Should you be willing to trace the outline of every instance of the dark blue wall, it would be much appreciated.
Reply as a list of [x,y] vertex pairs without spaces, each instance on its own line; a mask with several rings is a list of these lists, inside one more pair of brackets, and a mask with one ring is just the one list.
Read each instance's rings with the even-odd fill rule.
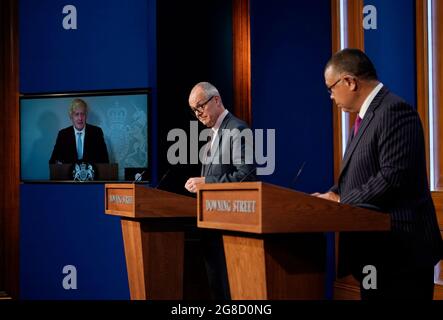
[[332,105],[324,85],[323,72],[324,67],[331,54],[331,5],[329,0],[303,1],[278,0],[271,3],[262,1],[251,1],[251,48],[252,80],[252,108],[254,128],[276,128],[276,169],[274,175],[260,178],[272,183],[292,187],[291,183],[302,163],[307,162],[294,188],[305,192],[324,191],[333,184]]
[[[83,0],[66,1],[60,0],[42,1],[20,0],[20,89],[21,93],[38,92],[74,91],[149,87],[155,79],[155,75],[149,74],[148,66],[151,52],[148,48],[156,43],[148,43],[151,31],[149,22],[153,18],[148,9],[151,1],[141,0],[97,0],[93,1]],[[77,30],[65,30],[62,26],[63,19],[66,15],[62,13],[63,7],[68,4],[74,5],[77,9]]]
[[415,36],[415,0],[365,0],[364,5],[374,5],[377,9],[377,29],[365,30],[364,34],[365,40],[365,51],[374,63],[380,79],[391,91],[400,96],[413,106],[416,106],[416,67]]
[[[129,292],[120,220],[119,218],[104,214],[104,185],[98,184],[22,184],[20,190],[21,223],[20,228],[20,299],[129,299]],[[74,265],[77,270],[77,282],[78,288],[74,290],[64,290],[62,283],[65,276],[62,272],[65,265]]]

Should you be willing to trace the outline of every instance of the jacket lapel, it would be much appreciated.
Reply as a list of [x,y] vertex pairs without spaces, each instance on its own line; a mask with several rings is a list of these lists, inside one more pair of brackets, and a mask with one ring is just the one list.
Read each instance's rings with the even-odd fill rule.
[[89,140],[91,139],[88,139],[88,124],[86,124],[85,127],[85,133],[83,149],[83,159],[84,159],[88,160],[87,155],[88,157]]
[[209,162],[207,165],[203,165],[202,172],[203,176],[206,176],[210,170],[210,167],[211,169],[213,163],[213,159],[218,156],[218,154],[219,146],[222,140],[221,138],[223,133],[223,129],[226,129],[227,125],[230,120],[232,116],[231,113],[228,113],[223,120],[217,132],[214,143],[212,147]]
[[206,176],[209,169],[211,163],[210,159],[212,159],[212,156],[207,156],[210,150],[209,151],[210,146],[213,136],[213,132],[212,130],[210,138],[211,136],[211,138],[207,143],[203,145],[204,151],[204,161],[202,165],[201,172],[201,176]]
[[361,138],[373,119],[375,110],[378,108],[386,94],[390,91],[384,86],[382,88],[373,100],[370,105],[362,121],[359,129],[356,136],[352,138],[346,149],[343,160],[342,159],[340,170],[340,177],[346,168]]
[[357,146],[359,141],[363,135],[365,130],[366,130],[370,123],[373,117],[373,112],[368,111],[365,115],[365,116],[361,124],[356,136],[354,136],[348,145],[345,152],[343,160],[341,166],[340,175],[349,162],[350,159]]
[[74,128],[72,125],[68,139],[69,139],[68,143],[71,156],[68,158],[73,159],[74,159],[74,162],[77,162],[78,160],[77,148],[76,139],[76,133]]

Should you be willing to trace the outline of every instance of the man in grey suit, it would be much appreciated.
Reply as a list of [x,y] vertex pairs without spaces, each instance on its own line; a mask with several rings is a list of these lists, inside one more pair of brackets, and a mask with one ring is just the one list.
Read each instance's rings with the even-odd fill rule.
[[[331,97],[337,106],[347,112],[358,113],[355,124],[352,129],[342,162],[338,183],[325,194],[313,194],[319,197],[352,205],[374,208],[391,216],[391,232],[340,233],[338,276],[352,274],[360,281],[361,295],[362,299],[433,299],[434,266],[442,256],[442,242],[435,211],[427,179],[426,160],[423,129],[418,113],[404,101],[390,92],[378,79],[375,68],[370,60],[362,51],[355,49],[345,49],[332,56],[325,68],[325,82]],[[376,286],[369,286],[362,283],[366,275],[363,270],[365,266],[374,266],[376,271]]]
[[[197,119],[207,127],[211,128],[210,135],[211,139],[204,147],[201,176],[189,178],[184,187],[190,192],[195,193],[199,184],[206,183],[236,182],[256,180],[253,156],[253,148],[252,133],[245,122],[237,118],[226,110],[218,91],[213,85],[207,82],[200,82],[192,88],[189,98],[189,104]],[[214,230],[203,233],[204,254],[209,283],[213,299],[230,299],[225,259],[221,234]]]
[[252,133],[245,122],[237,118],[228,111],[224,106],[218,90],[211,84],[207,82],[199,82],[192,90],[189,97],[189,105],[199,121],[209,128],[211,128],[211,139],[204,147],[203,163],[200,177],[189,178],[184,187],[190,192],[196,192],[198,184],[205,183],[215,183],[230,182],[251,181],[255,181],[255,168],[253,162],[253,150]]

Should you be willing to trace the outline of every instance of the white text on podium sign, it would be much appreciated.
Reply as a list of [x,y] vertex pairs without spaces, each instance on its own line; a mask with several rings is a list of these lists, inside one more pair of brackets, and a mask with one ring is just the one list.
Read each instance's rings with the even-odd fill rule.
[[106,188],[106,209],[122,213],[132,213],[134,210],[134,196],[133,189],[125,188]]
[[206,199],[204,205],[205,203],[205,210],[208,212],[213,212],[215,211],[220,212],[251,213],[255,213],[256,207],[256,200],[222,200]]

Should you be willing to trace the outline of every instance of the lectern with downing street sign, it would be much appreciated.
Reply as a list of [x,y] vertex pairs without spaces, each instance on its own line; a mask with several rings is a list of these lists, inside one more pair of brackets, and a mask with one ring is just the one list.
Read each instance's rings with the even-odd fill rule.
[[223,238],[231,295],[231,299],[324,299],[325,283],[325,260],[326,252],[324,232],[351,231],[384,231],[390,229],[390,219],[387,214],[325,200],[303,193],[277,186],[260,182],[245,182],[241,183],[205,184],[199,187],[197,200],[198,210],[197,227],[224,230]]
[[[120,216],[123,236],[131,299],[164,299],[173,300],[187,298],[184,294],[184,280],[189,280],[191,286],[195,286],[195,279],[191,279],[193,270],[190,270],[189,279],[184,279],[185,249],[185,233],[196,226],[196,199],[137,184],[105,184],[105,213],[111,215]],[[194,250],[188,250],[189,254],[186,258],[191,259],[195,258]]]

